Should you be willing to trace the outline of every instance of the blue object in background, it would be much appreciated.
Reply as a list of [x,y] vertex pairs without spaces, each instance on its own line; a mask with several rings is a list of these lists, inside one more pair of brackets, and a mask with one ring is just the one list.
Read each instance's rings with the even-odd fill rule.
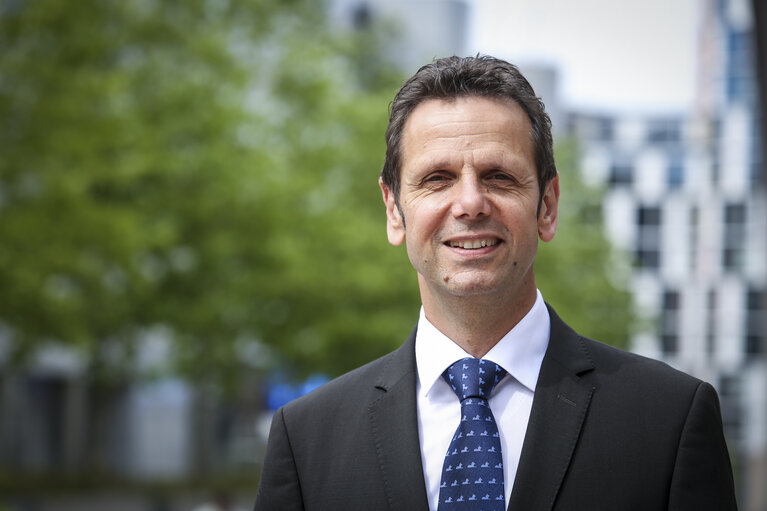
[[326,375],[317,374],[310,376],[302,382],[293,384],[289,383],[279,382],[279,377],[275,377],[272,381],[266,384],[267,400],[268,409],[273,412],[285,404],[306,394],[317,388],[330,380]]

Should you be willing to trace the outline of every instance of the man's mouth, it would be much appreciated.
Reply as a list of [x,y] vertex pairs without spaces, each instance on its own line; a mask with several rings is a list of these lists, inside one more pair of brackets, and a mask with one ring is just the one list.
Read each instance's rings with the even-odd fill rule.
[[500,240],[496,239],[478,239],[474,240],[461,240],[449,241],[445,243],[451,247],[467,249],[477,249],[498,244]]

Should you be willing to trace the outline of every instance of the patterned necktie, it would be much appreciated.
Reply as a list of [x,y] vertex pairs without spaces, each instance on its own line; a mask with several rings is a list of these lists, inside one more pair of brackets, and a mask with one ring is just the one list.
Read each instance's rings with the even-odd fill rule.
[[443,466],[439,497],[438,511],[505,511],[503,468],[498,428],[487,400],[493,389],[507,372],[494,362],[473,358],[464,358],[451,365],[442,375],[461,401],[461,420],[448,449]]

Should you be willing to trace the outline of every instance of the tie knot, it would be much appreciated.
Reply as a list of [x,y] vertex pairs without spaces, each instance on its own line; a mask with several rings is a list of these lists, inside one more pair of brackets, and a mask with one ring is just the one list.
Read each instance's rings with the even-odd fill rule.
[[465,358],[456,362],[445,370],[442,375],[443,379],[449,384],[461,401],[471,397],[487,400],[495,386],[505,375],[506,371],[494,362],[486,360],[473,358]]

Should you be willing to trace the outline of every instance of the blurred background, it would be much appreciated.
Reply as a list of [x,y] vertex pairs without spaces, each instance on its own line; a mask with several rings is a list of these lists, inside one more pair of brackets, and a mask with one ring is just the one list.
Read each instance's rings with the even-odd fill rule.
[[766,15],[760,0],[599,1],[533,0],[185,0],[0,0],[0,511],[94,510],[159,511],[252,509],[271,414],[278,407],[335,376],[398,347],[417,320],[419,302],[415,277],[403,250],[388,246],[377,178],[383,161],[388,104],[404,79],[436,56],[488,53],[518,63],[544,101],[554,123],[557,163],[562,182],[561,225],[555,240],[539,249],[539,287],[561,316],[583,334],[661,360],[711,382],[719,392],[741,510],[767,511],[767,198],[762,137]]

